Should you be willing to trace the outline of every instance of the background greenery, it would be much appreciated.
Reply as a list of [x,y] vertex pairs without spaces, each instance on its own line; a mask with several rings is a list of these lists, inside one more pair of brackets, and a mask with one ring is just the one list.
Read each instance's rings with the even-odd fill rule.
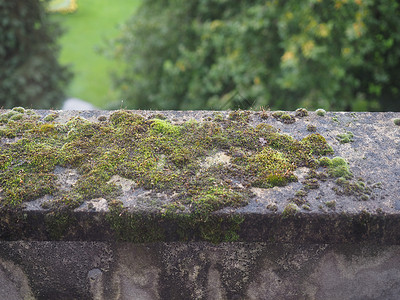
[[[65,96],[82,98],[101,108],[176,109],[216,109],[268,107],[272,109],[294,109],[301,106],[311,109],[318,107],[333,110],[400,110],[400,8],[399,2],[394,0],[285,0],[244,0],[232,2],[225,0],[173,0],[133,1],[115,0],[112,4],[105,0],[80,0],[78,10],[72,14],[48,16],[40,4],[47,0],[12,1],[0,0],[0,106],[9,107],[20,105],[38,108],[59,108]],[[60,23],[68,32],[60,40],[62,48],[61,57],[57,63],[58,47],[55,41],[60,35],[59,27],[54,22]],[[67,84],[71,77],[70,69],[76,74],[72,83],[67,90]]]
[[400,46],[400,10],[398,1],[390,0],[293,0],[281,1],[249,0],[245,1],[207,0],[182,1],[146,0],[123,28],[120,38],[115,40],[110,52],[125,65],[124,74],[114,77],[117,88],[129,108],[156,109],[211,109],[244,108],[265,106],[275,109],[294,109],[301,106],[309,108],[323,108],[337,110],[400,110]]
[[115,38],[119,34],[118,25],[124,23],[133,13],[141,2],[140,0],[129,1],[123,0],[116,0],[112,1],[102,0],[77,0],[78,8],[73,14],[51,14],[52,20],[59,22],[66,32],[59,40],[62,50],[60,56],[60,63],[69,65],[74,74],[74,77],[69,87],[66,91],[69,97],[76,97],[87,101],[100,108],[106,108],[110,101],[116,101],[119,97],[118,91],[112,89],[112,83],[109,73],[113,70],[118,74],[121,67],[121,62],[109,59],[105,56],[99,50],[107,39]]
[[0,0],[0,107],[9,108],[16,106],[20,106],[40,108],[59,108],[65,98],[64,90],[71,76],[70,72],[57,62],[58,47],[55,40],[60,34],[59,27],[48,19],[40,0],[18,1]]

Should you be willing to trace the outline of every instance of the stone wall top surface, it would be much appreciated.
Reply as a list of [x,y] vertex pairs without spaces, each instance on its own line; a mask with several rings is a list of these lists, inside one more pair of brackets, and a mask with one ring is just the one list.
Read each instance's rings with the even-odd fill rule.
[[325,114],[300,110],[295,112],[237,111],[33,111],[18,109],[0,111],[0,201],[2,214],[0,239],[77,239],[92,240],[119,239],[141,242],[164,240],[204,239],[214,241],[257,241],[329,243],[363,241],[398,243],[400,239],[400,129],[393,120],[400,118],[400,113],[359,113],[329,112]]

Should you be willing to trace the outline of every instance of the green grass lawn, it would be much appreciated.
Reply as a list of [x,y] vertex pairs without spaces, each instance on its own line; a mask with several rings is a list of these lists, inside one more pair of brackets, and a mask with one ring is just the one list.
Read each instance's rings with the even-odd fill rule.
[[77,11],[71,14],[55,14],[51,16],[61,24],[66,31],[59,41],[62,48],[59,59],[61,64],[70,66],[75,75],[67,92],[68,96],[82,99],[91,103],[99,108],[104,108],[111,102],[119,100],[117,94],[112,91],[111,85],[110,70],[114,69],[118,69],[118,64],[114,61],[107,59],[103,55],[96,52],[96,48],[105,44],[104,40],[118,36],[118,26],[128,19],[134,12],[142,1],[136,0],[131,1],[121,0],[108,1],[104,0],[77,0],[78,7]]

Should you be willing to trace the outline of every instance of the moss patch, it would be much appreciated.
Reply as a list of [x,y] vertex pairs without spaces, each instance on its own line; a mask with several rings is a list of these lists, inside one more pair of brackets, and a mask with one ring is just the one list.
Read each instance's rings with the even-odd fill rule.
[[323,157],[319,159],[319,164],[323,167],[327,167],[328,170],[328,174],[333,177],[341,177],[346,179],[350,179],[352,176],[350,169],[346,160],[341,157],[335,157],[331,159],[327,157]]
[[349,132],[346,132],[342,134],[338,134],[336,137],[336,138],[339,142],[343,144],[344,143],[354,142],[353,141],[353,137],[354,137],[353,133],[348,131]]
[[[318,167],[317,158],[334,152],[321,135],[313,133],[299,141],[285,134],[280,134],[273,126],[262,124],[255,127],[248,124],[250,113],[246,111],[231,112],[227,119],[219,117],[217,121],[196,122],[190,121],[177,125],[158,115],[151,119],[123,110],[112,113],[109,118],[98,122],[90,122],[80,117],[73,118],[66,123],[53,122],[58,117],[53,114],[43,118],[27,110],[15,109],[0,115],[0,135],[6,139],[0,150],[0,206],[17,206],[45,195],[54,196],[50,208],[62,207],[75,208],[85,200],[101,197],[111,201],[121,194],[121,188],[109,181],[114,174],[136,181],[138,187],[168,194],[168,201],[160,210],[169,212],[184,211],[198,220],[205,220],[210,213],[225,207],[237,207],[246,205],[252,196],[251,187],[267,188],[285,185],[297,179],[293,171],[300,166],[312,168]],[[77,169],[81,179],[67,192],[59,188],[54,171],[56,166]],[[218,152],[231,157],[229,161],[203,163]],[[336,172],[335,159],[331,161],[333,177]],[[129,220],[130,225],[135,226],[136,221]]]

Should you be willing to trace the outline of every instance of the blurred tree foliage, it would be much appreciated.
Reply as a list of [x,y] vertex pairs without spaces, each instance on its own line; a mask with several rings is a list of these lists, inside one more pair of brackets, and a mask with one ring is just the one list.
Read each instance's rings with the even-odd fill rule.
[[400,110],[400,13],[399,2],[394,0],[268,0],[229,1],[225,0],[154,0],[143,2],[142,7],[122,28],[121,35],[112,45],[113,56],[125,62],[126,68],[122,76],[115,76],[116,88],[122,91],[123,102],[132,108],[173,109],[219,109],[267,106],[274,109],[294,109],[301,106],[312,108],[320,107],[337,110]]
[[16,106],[21,106],[37,108],[58,108],[64,99],[63,91],[71,76],[70,72],[66,68],[59,65],[57,59],[58,48],[56,44],[56,38],[60,33],[59,27],[50,22],[44,7],[45,2],[38,0],[28,0],[20,1],[0,0],[0,107],[9,108]]

